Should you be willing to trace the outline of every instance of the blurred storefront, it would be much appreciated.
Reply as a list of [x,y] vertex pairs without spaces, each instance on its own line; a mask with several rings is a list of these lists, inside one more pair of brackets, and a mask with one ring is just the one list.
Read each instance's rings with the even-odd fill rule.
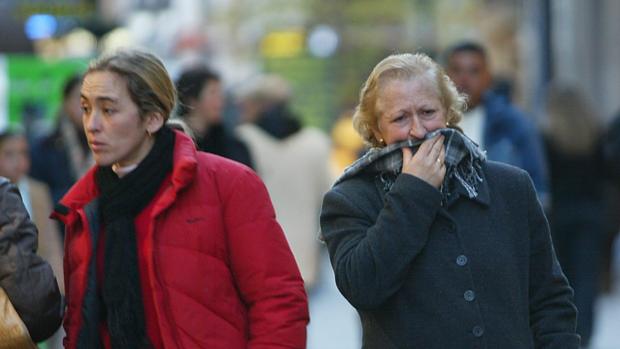
[[[340,113],[355,104],[360,86],[374,64],[385,55],[395,52],[424,51],[436,57],[449,45],[460,39],[475,39],[488,46],[495,75],[510,87],[514,101],[537,116],[546,83],[555,78],[578,81],[600,105],[605,117],[620,109],[616,96],[620,93],[620,48],[612,42],[620,35],[620,2],[613,0],[582,1],[574,0],[385,0],[330,1],[314,0],[32,0],[10,0],[0,2],[0,54],[30,54],[43,59],[88,59],[101,52],[124,46],[143,47],[155,52],[164,59],[173,76],[187,65],[207,64],[222,73],[226,87],[233,90],[258,72],[277,72],[290,80],[294,89],[295,107],[306,123],[328,128]],[[49,37],[27,38],[26,21],[34,15],[41,15],[39,26],[51,18],[56,29]],[[4,111],[12,122],[20,119],[11,112]],[[7,91],[13,89],[9,80]]]
[[[615,0],[580,1],[576,0],[555,0],[550,2],[550,43],[549,47],[550,55],[549,60],[552,72],[551,77],[575,83],[584,88],[591,99],[596,102],[604,119],[609,119],[613,113],[620,111],[620,68],[620,46],[616,43],[620,37],[620,2]],[[530,0],[531,4],[538,1]]]

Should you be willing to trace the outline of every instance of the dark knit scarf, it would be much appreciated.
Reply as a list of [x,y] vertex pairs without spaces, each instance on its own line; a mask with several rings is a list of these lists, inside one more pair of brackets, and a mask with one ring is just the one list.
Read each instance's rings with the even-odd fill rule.
[[[486,159],[485,153],[481,150],[479,146],[458,130],[450,128],[444,128],[428,133],[424,139],[433,138],[440,133],[444,135],[445,158],[446,172],[441,188],[443,202],[454,192],[456,183],[460,183],[466,190],[470,199],[478,195],[478,188],[483,179],[481,165]],[[380,148],[372,148],[363,156],[346,169],[344,173],[336,182],[337,183],[363,172],[377,175],[384,185],[384,190],[389,191],[397,175],[402,171],[402,147],[409,147],[416,151],[424,140],[416,140],[410,139],[405,141],[393,144]]]
[[102,289],[102,309],[105,314],[113,348],[149,348],[150,344],[146,335],[146,330],[138,264],[136,234],[134,219],[149,203],[157,193],[163,181],[172,169],[174,140],[175,134],[165,126],[156,135],[154,146],[137,168],[121,178],[116,175],[110,166],[97,168],[96,180],[101,192],[99,211],[105,231],[104,275]]

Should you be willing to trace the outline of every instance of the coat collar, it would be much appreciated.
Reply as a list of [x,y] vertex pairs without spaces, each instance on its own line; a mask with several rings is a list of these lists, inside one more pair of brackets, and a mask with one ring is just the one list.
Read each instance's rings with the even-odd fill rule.
[[[192,182],[195,176],[197,168],[197,150],[191,138],[180,131],[174,130],[176,134],[175,139],[172,174],[171,177],[172,187],[175,194],[184,188]],[[95,180],[95,174],[97,167],[96,165],[89,169],[85,175],[78,181],[60,201],[56,211],[62,215],[66,215],[70,211],[80,209],[99,196],[99,189]]]
[[488,185],[488,180],[485,172],[486,162],[483,165],[483,171],[481,171],[481,175],[483,180],[479,185],[478,190],[478,195],[473,198],[469,198],[467,191],[457,180],[457,187],[455,191],[455,195],[452,195],[447,201],[447,207],[452,206],[459,198],[468,199],[473,201],[485,207],[489,206],[491,201],[490,198],[490,193]]

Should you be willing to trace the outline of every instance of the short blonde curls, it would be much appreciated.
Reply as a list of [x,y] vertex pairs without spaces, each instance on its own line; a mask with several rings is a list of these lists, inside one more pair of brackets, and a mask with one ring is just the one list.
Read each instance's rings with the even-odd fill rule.
[[378,125],[377,97],[379,88],[388,81],[395,80],[404,80],[421,77],[426,79],[433,84],[438,94],[440,101],[447,112],[447,122],[449,127],[455,127],[461,119],[466,105],[466,95],[459,94],[454,84],[441,67],[427,55],[420,53],[413,54],[409,53],[390,55],[376,65],[365,82],[360,92],[359,102],[353,116],[353,123],[354,127],[368,145],[376,147],[385,146],[382,142],[375,137],[373,131]]

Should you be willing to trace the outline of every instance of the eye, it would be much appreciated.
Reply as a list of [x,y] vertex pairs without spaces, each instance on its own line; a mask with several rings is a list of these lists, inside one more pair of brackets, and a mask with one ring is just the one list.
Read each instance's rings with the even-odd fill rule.
[[408,120],[407,116],[405,114],[401,114],[399,115],[398,115],[391,120],[394,123],[402,123]]
[[110,108],[103,108],[102,110],[105,115],[110,115],[114,113],[115,111],[114,109]]
[[430,118],[433,117],[436,111],[436,109],[424,109],[421,111],[421,115],[426,118]]
[[84,105],[81,106],[82,113],[87,114],[91,113],[90,112],[90,108],[88,106]]

